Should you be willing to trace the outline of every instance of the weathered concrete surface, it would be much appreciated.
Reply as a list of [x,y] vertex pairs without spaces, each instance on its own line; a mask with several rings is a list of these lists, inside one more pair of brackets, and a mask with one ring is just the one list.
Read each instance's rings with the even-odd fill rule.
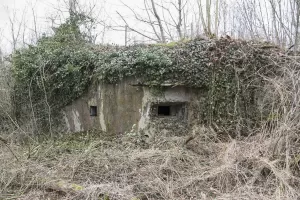
[[[189,108],[190,103],[192,98],[195,94],[191,89],[184,87],[174,87],[173,88],[165,87],[160,91],[160,94],[153,94],[152,88],[144,87],[143,107],[142,114],[138,125],[139,131],[144,131],[144,134],[151,138],[152,137],[157,134],[161,134],[168,135],[170,134],[175,135],[183,135],[187,133],[189,125],[192,119],[190,117],[189,113],[192,112]],[[153,115],[152,111],[151,109],[153,105],[162,104],[171,105],[175,103],[179,103],[183,105],[184,113],[185,116],[182,118],[177,117],[179,116],[174,116],[160,117]]]
[[[123,134],[132,130],[133,126],[138,131],[149,136],[156,134],[177,134],[185,134],[190,126],[197,117],[198,111],[194,109],[195,105],[201,96],[199,90],[192,89],[181,86],[175,87],[163,87],[158,90],[144,86],[134,86],[134,80],[126,80],[116,84],[100,84],[90,88],[88,93],[68,106],[63,111],[64,118],[63,122],[66,131],[73,132],[85,131],[94,129],[103,131],[109,134]],[[163,117],[153,116],[153,106],[161,103],[172,104],[178,104],[182,105],[184,112],[184,117],[168,116]],[[97,106],[97,116],[90,116],[90,106]]]
[[[64,109],[64,117],[67,130],[71,132],[85,131],[95,129],[101,130],[113,134],[121,134],[131,129],[133,124],[137,124],[140,119],[140,111],[142,106],[143,90],[142,88],[135,87],[130,85],[130,81],[125,81],[119,84],[101,84],[90,89],[87,95],[75,101]],[[98,116],[90,116],[90,106],[97,106]]]

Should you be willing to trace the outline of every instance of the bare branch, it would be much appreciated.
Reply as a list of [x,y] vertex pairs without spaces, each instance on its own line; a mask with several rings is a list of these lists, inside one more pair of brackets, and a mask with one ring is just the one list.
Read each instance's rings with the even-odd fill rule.
[[122,15],[117,11],[116,11],[119,16],[120,16],[123,21],[128,27],[129,29],[139,34],[140,35],[141,35],[153,41],[159,42],[160,41],[156,39],[148,36],[139,31],[138,31],[135,29],[129,26],[129,25]]

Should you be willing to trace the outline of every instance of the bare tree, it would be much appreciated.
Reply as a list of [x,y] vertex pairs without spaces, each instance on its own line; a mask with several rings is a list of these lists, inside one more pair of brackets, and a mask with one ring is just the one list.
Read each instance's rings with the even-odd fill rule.
[[51,15],[47,17],[49,21],[51,29],[55,31],[58,26],[63,23],[68,19],[72,21],[73,19],[78,20],[78,17],[83,19],[82,20],[79,25],[80,30],[84,33],[85,38],[91,43],[95,44],[96,43],[104,43],[105,36],[106,32],[109,27],[109,19],[106,13],[105,8],[105,2],[101,2],[94,0],[89,1],[73,0],[65,0],[60,4],[56,4],[58,5],[53,4],[52,6],[55,11]]
[[[3,61],[3,56],[4,58],[3,53],[0,45],[0,63],[4,62]],[[3,36],[3,31],[4,30],[0,29],[0,44],[2,44]]]
[[189,22],[187,19],[187,10],[188,0],[172,0],[170,1],[160,0],[160,2],[153,0],[144,0],[143,4],[143,8],[137,10],[124,3],[122,4],[130,10],[136,20],[140,23],[142,28],[136,29],[138,28],[133,27],[121,13],[117,11],[117,12],[123,21],[128,27],[132,31],[152,41],[164,43],[170,41],[181,39],[187,36],[187,29]]
[[[17,46],[21,41],[20,42],[21,38],[24,46],[25,41],[24,36],[25,38],[25,27],[24,22],[25,24],[25,18],[27,10],[27,8],[24,8],[21,13],[21,16],[18,16],[18,13],[16,9],[12,9],[11,12],[8,7],[7,10],[6,8],[8,14],[9,20],[10,35],[11,39],[10,41],[13,49],[15,51],[17,48]],[[23,35],[22,33],[23,30]]]
[[154,0],[151,0],[152,11],[157,21],[160,32],[160,39],[164,44],[166,41],[166,39],[163,26],[162,23],[162,21],[158,13],[155,5]]
[[[200,21],[204,31],[204,34],[209,37],[215,35],[213,36],[218,36],[219,29],[219,25],[220,21],[219,19],[220,11],[220,0],[214,0],[216,1],[209,0],[205,0],[205,2],[203,5],[203,0],[197,0],[198,4],[199,16]],[[211,14],[214,12],[214,15]],[[213,22],[214,20],[214,24],[212,24]],[[214,31],[211,30],[215,29],[214,30]],[[205,10],[204,8],[205,6]],[[213,8],[214,6],[214,10]]]
[[[228,31],[230,29],[230,35],[245,39],[254,39],[265,40],[276,43],[282,47],[288,47],[293,46],[295,50],[299,48],[299,14],[300,16],[299,7],[299,0],[242,0],[236,2],[235,6],[225,6],[223,1],[220,3],[221,7],[220,13],[222,13],[223,18],[218,22],[223,23],[223,33]],[[206,3],[206,11],[204,10],[200,0],[199,1],[202,10],[199,11],[199,15],[202,20],[202,25],[205,29],[203,31],[207,34],[209,27],[206,14],[210,11]],[[212,2],[212,4],[218,3],[218,0]],[[217,10],[217,5],[215,5],[215,10]]]
[[294,10],[294,16],[296,16],[291,19],[295,19],[292,23],[296,24],[295,25],[295,36],[294,49],[297,50],[299,49],[299,33],[300,17],[300,1],[298,0],[296,0],[294,5],[295,9],[291,9]]
[[[214,36],[219,37],[226,34],[244,39],[253,39],[266,40],[277,44],[283,47],[288,47],[292,46],[295,50],[299,49],[300,0],[242,0],[231,2],[224,0],[144,0],[134,5],[127,1],[123,4],[131,14],[131,17],[124,10],[120,11],[117,10],[118,19],[108,16],[105,3],[94,0],[85,1],[81,0],[63,0],[57,5],[52,5],[55,12],[50,18],[49,26],[56,27],[65,21],[67,17],[78,14],[83,14],[89,19],[79,27],[84,32],[87,39],[92,43],[104,43],[107,31],[121,31],[127,35],[126,43],[130,41],[134,38],[147,42],[158,42],[163,43],[201,35],[205,35],[209,37]],[[30,13],[30,18],[33,23],[29,25],[23,21],[27,13],[25,9],[23,12],[10,11],[9,15],[10,41],[14,51],[20,44],[33,43],[40,37],[39,19],[37,15],[37,11],[32,6]],[[32,33],[31,40],[27,36]]]
[[37,28],[37,18],[34,7],[32,7],[32,11],[33,21],[33,29],[34,37],[35,41],[37,41],[39,37],[39,34]]

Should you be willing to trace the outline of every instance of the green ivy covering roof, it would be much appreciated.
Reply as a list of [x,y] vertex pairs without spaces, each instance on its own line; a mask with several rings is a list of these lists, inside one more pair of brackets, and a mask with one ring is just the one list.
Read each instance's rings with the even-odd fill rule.
[[[16,81],[15,90],[16,103],[31,102],[38,107],[46,104],[54,110],[59,110],[84,94],[91,85],[97,83],[106,83],[113,84],[127,77],[135,78],[145,85],[156,87],[167,82],[173,85],[183,85],[187,87],[200,88],[208,91],[207,104],[210,115],[228,116],[228,106],[251,105],[255,91],[261,89],[264,83],[264,76],[272,76],[278,73],[277,69],[280,63],[290,62],[284,55],[284,51],[268,43],[237,40],[229,38],[211,39],[198,38],[191,40],[168,44],[140,45],[125,47],[91,45],[81,38],[78,29],[71,29],[68,24],[58,28],[55,35],[51,37],[44,37],[35,45],[15,52],[12,59],[14,76]],[[235,110],[233,115],[237,115]]]

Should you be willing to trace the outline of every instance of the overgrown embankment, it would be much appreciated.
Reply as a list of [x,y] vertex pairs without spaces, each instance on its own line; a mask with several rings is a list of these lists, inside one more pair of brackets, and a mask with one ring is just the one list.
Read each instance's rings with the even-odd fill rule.
[[162,83],[169,83],[176,85],[183,85],[187,87],[200,88],[208,92],[203,107],[207,109],[201,114],[202,124],[215,124],[231,131],[236,129],[236,123],[240,124],[240,132],[245,132],[243,127],[256,127],[258,119],[262,117],[267,118],[270,113],[257,109],[257,100],[261,94],[264,83],[262,76],[272,77],[278,73],[278,66],[287,61],[279,56],[285,52],[270,44],[250,41],[233,40],[229,38],[213,39],[198,39],[163,45],[140,45],[128,47],[96,46],[89,44],[82,39],[79,31],[70,24],[65,24],[57,29],[55,35],[51,37],[45,37],[39,40],[38,44],[18,51],[13,55],[13,66],[16,83],[15,89],[17,110],[17,118],[24,118],[26,113],[32,113],[26,119],[33,118],[44,132],[48,132],[50,123],[61,109],[83,95],[92,84],[102,82],[114,84],[123,79],[130,77],[135,78],[138,82],[159,88]]
[[[173,44],[127,47],[103,47],[88,45],[81,36],[79,29],[71,24],[67,24],[57,29],[53,37],[42,38],[37,45],[18,51],[13,55],[14,75],[16,79],[16,102],[19,106],[19,117],[28,111],[29,115],[36,122],[43,122],[42,128],[49,128],[54,112],[82,95],[93,82],[102,81],[109,83],[115,83],[126,77],[134,77],[138,80],[156,87],[165,82],[197,88],[206,89],[209,93],[206,103],[207,112],[203,113],[203,126],[194,126],[189,136],[171,137],[154,136],[153,141],[148,141],[137,133],[106,140],[90,133],[52,138],[40,141],[24,132],[22,140],[19,131],[17,139],[23,142],[18,142],[13,138],[15,134],[7,135],[1,142],[0,161],[0,198],[9,199],[132,199],[298,199],[300,192],[300,139],[299,135],[300,125],[300,64],[298,55],[290,54],[267,43],[235,40],[228,38],[204,40],[200,39]],[[243,128],[247,136],[233,138],[228,133],[238,134]]]
[[[5,145],[1,146],[0,161],[0,198],[17,199],[88,199],[92,200],[101,199],[250,199],[296,199],[300,197],[300,150],[299,136],[300,124],[300,83],[299,79],[300,71],[299,58],[293,54],[289,55],[281,50],[267,46],[260,46],[261,51],[258,51],[253,43],[225,39],[211,41],[239,44],[250,51],[260,52],[254,60],[259,67],[249,75],[241,68],[235,68],[233,80],[239,80],[240,87],[233,87],[235,91],[239,88],[246,91],[255,86],[261,90],[264,95],[255,109],[267,112],[267,121],[263,118],[259,121],[259,125],[253,130],[248,129],[247,137],[232,138],[224,132],[223,136],[215,126],[196,126],[192,128],[190,135],[179,137],[163,137],[159,135],[155,136],[153,141],[148,141],[137,134],[130,134],[108,140],[87,133],[82,135],[66,136],[56,139],[51,139],[38,142],[27,136],[25,144],[15,143],[13,139],[7,138],[7,144],[17,156],[18,161]],[[228,67],[243,63],[241,66],[252,68],[252,64],[243,61],[227,66]],[[237,59],[245,54],[239,48],[231,53],[239,55]],[[179,44],[174,51],[182,52],[179,47],[192,44],[190,43]],[[238,96],[234,93],[233,101],[236,105]],[[234,79],[238,76],[243,77],[243,73],[248,79]],[[234,123],[237,127],[241,125],[239,121]],[[107,67],[108,72],[112,69]]]

